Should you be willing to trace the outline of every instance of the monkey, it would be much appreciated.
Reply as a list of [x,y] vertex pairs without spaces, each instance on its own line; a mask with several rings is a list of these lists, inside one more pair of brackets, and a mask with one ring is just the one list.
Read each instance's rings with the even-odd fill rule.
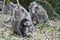
[[[31,19],[30,13],[23,7],[22,6],[19,6],[19,9],[17,4],[11,3],[8,5],[8,7],[11,12],[11,15],[6,22],[10,22],[11,21],[12,24],[12,28],[13,28],[13,34],[16,34],[20,36],[28,35],[29,34],[27,29],[31,29],[32,32],[32,34],[34,29],[32,27],[34,27],[34,25],[32,24],[32,20]],[[11,20],[12,19],[12,20]],[[28,22],[29,22],[29,23]],[[28,24],[27,23],[28,23]],[[19,25],[18,24],[19,24]],[[31,28],[30,28],[31,27]],[[33,29],[33,30],[32,30]]]
[[[32,20],[30,14],[24,7],[21,6],[15,10],[14,17],[14,21],[12,21],[13,32],[18,35],[20,36],[21,35],[23,37],[27,37],[33,34],[35,29],[34,30],[34,25],[32,24]],[[19,25],[18,26],[18,24],[19,24]]]
[[[29,22],[27,19],[23,19],[21,22],[19,27],[16,27],[16,30],[14,30],[14,33],[20,36],[21,35],[22,37],[28,36],[27,32],[28,33],[28,30],[25,30],[31,26]],[[17,24],[17,21],[15,25]],[[20,34],[17,34],[20,33]],[[18,30],[18,29],[20,29]],[[14,28],[15,29],[15,28]],[[19,31],[19,32],[18,32]]]
[[[46,10],[40,5],[35,2],[30,3],[30,5],[29,5],[29,11],[31,15],[32,20],[34,20],[35,18],[37,24],[40,24],[43,23],[43,24],[47,24],[48,25],[49,24],[49,19]],[[33,17],[35,15],[35,17]],[[34,22],[34,21],[31,21]],[[33,14],[35,14],[33,15]]]
[[[35,7],[37,6],[36,2],[32,2],[31,4],[30,2],[29,8],[28,6],[31,17],[33,24],[35,25],[39,23],[38,19],[40,18],[36,17],[39,15],[36,13],[34,13]],[[36,10],[36,12],[37,12],[37,11]]]
[[[21,30],[22,34],[23,37],[27,36],[27,37],[31,35],[31,34],[31,30],[26,30],[29,29],[29,28],[31,25],[28,20],[29,19],[24,19],[22,20],[20,25],[22,26]],[[30,33],[30,34],[28,33],[29,31]]]

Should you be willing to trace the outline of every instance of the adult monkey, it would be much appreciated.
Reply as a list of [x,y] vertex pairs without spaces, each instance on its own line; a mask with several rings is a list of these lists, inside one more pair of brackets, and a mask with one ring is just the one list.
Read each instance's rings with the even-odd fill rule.
[[[23,33],[21,33],[21,29],[22,31],[25,32],[25,30],[24,29],[28,29],[29,27],[27,27],[27,25],[32,26],[31,29],[32,30],[33,25],[31,25],[31,23],[32,21],[31,20],[30,14],[26,11],[26,9],[25,9],[20,5],[19,4],[17,5],[17,4],[13,4],[11,1],[10,4],[8,6],[10,11],[11,10],[11,16],[5,21],[8,22],[11,21],[12,22],[13,31],[16,34],[20,36],[21,35],[22,36],[22,35],[24,36]],[[23,26],[23,23],[25,24],[25,23],[27,23],[27,22],[24,23],[24,21],[28,21],[29,23],[26,25]],[[26,30],[27,31],[26,34],[29,34],[29,33],[27,33],[28,32],[28,30]],[[23,23],[20,22],[23,21]],[[26,26],[25,28],[24,26]],[[22,29],[21,26],[22,26]],[[25,19],[26,19],[26,20]]]
[[[40,23],[48,24],[46,25],[50,26],[49,21],[48,23],[49,19],[47,13],[42,6],[37,4],[36,2],[32,2],[29,7],[29,10],[31,14],[31,18],[32,18],[34,24],[38,23],[42,24]],[[35,22],[34,23],[34,21],[35,21]]]
[[[24,37],[25,37],[23,32],[25,32],[28,37],[29,35],[33,34],[34,29],[31,18],[30,13],[27,12],[25,8],[24,8],[20,5],[19,4],[16,10],[15,9],[14,17],[14,21],[12,22],[13,26],[12,24],[14,32],[15,33],[20,36],[20,35]],[[30,31],[29,33],[27,29],[30,29]],[[22,30],[25,29],[27,30]]]

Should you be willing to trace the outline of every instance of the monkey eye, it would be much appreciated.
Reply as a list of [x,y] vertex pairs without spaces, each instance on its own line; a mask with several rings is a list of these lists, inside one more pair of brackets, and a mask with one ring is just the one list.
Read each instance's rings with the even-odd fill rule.
[[24,13],[24,9],[22,9],[23,14]]

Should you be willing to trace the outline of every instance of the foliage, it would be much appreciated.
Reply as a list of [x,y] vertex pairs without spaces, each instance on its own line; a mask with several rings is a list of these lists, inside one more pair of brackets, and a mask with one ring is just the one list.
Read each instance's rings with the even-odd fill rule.
[[[22,6],[28,10],[28,7],[31,2],[35,1],[41,5],[42,5],[43,9],[44,7],[47,12],[49,16],[49,18],[53,17],[58,18],[57,15],[55,15],[51,9],[50,10],[49,5],[40,1],[34,0],[19,0],[19,1]],[[41,0],[43,1],[47,1],[50,5],[51,3],[51,8],[59,15],[60,15],[60,0]],[[9,3],[11,1],[14,3],[17,3],[16,0],[10,0],[6,0],[6,3]],[[2,0],[2,1],[3,1],[4,0]],[[59,17],[59,18],[60,18],[60,17]]]
[[4,1],[8,4],[10,1],[11,0],[6,0]]
[[53,9],[59,14],[60,12],[60,0],[49,0],[47,1],[51,4]]
[[[59,8],[60,7],[60,4],[59,3],[60,3],[60,1],[59,0],[45,0],[46,2],[37,1],[37,3],[39,3],[40,5],[42,5],[43,8],[45,8],[46,11],[46,10],[49,16],[50,19],[51,17],[60,18],[60,17],[57,16],[60,15],[59,13],[60,13],[60,11],[59,11],[60,9]],[[55,14],[55,13],[57,13]],[[47,2],[47,3],[46,2]],[[51,7],[50,7],[51,6]]]

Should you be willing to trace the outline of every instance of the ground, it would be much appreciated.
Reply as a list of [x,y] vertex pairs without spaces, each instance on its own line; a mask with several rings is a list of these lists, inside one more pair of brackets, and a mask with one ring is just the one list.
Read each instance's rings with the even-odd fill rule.
[[[34,38],[30,38],[30,40],[60,40],[60,21],[58,20],[54,21],[50,20],[50,23],[55,26],[51,27],[47,27],[44,25],[43,27],[39,28],[36,26],[35,37]],[[5,20],[11,15],[4,15],[6,14],[1,15],[0,13],[0,40],[19,40],[23,39],[19,36],[15,35],[13,35],[11,24],[10,22],[9,27],[7,27],[4,25],[3,24],[4,20]],[[28,39],[27,38],[27,40],[28,40]]]

